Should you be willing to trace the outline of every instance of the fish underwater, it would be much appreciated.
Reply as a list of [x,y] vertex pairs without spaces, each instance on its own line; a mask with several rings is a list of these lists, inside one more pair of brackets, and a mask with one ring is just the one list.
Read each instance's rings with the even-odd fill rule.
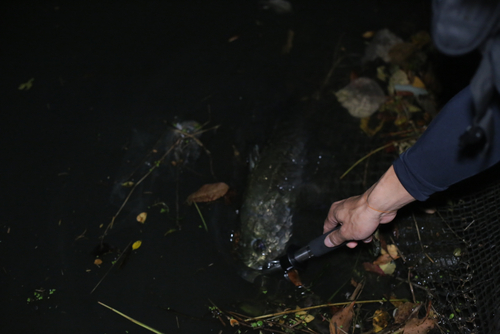
[[286,122],[277,127],[269,143],[261,153],[250,174],[240,213],[241,230],[238,248],[239,257],[246,266],[252,269],[261,270],[267,262],[284,255],[293,232],[293,210],[298,194],[298,189],[301,184],[306,160],[306,138],[302,119],[295,119]]

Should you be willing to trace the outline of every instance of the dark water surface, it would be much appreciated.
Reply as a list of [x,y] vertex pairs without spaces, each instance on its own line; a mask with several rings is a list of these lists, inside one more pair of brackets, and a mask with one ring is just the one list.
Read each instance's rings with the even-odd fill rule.
[[[235,333],[207,315],[209,299],[224,309],[239,301],[253,299],[258,288],[240,278],[227,258],[227,235],[235,226],[235,208],[217,211],[217,206],[201,205],[209,224],[209,233],[205,232],[195,209],[184,204],[185,197],[205,183],[225,181],[241,194],[245,184],[245,157],[253,145],[265,143],[277,119],[285,117],[290,104],[318,90],[330,66],[335,47],[341,35],[346,58],[332,78],[329,89],[338,89],[349,81],[349,67],[357,65],[363,51],[362,32],[389,27],[407,36],[428,24],[429,3],[422,1],[294,1],[294,15],[282,17],[260,10],[258,1],[91,1],[70,3],[13,1],[3,5],[0,15],[3,35],[1,46],[2,133],[2,218],[0,234],[0,292],[3,298],[0,316],[0,333],[143,333],[147,332],[98,304],[98,300],[165,333]],[[142,247],[132,252],[121,269],[111,271],[93,294],[89,294],[117,256],[116,251],[105,256],[101,267],[94,266],[92,252],[104,230],[122,203],[116,191],[116,182],[142,158],[167,129],[167,123],[189,120],[221,126],[199,138],[212,153],[215,178],[211,175],[207,155],[201,150],[199,158],[180,171],[178,187],[181,230],[165,236],[166,231],[175,228],[176,168],[166,165],[158,169],[131,199],[104,241],[122,251],[131,241],[142,240]],[[322,156],[321,169],[311,168],[307,180],[316,197],[302,206],[297,219],[311,222],[304,230],[303,239],[319,235],[327,203],[360,190],[342,188],[335,179],[353,162],[340,156],[357,148],[347,136],[360,134],[356,124],[328,93],[315,105],[323,110],[310,127],[316,127],[310,158]],[[325,300],[349,277],[352,268],[343,250],[333,264],[335,273],[318,283],[318,294]],[[287,56],[280,53],[291,28],[295,34],[292,50]],[[134,217],[143,210],[149,213],[146,223],[139,226]],[[170,208],[168,215],[149,205],[164,201]],[[34,77],[31,90],[18,90],[18,86]],[[312,264],[310,277],[322,271]],[[167,311],[168,307],[194,318],[190,318]],[[37,291],[43,295],[43,300],[32,301]],[[241,161],[234,157],[234,148],[240,152]]]

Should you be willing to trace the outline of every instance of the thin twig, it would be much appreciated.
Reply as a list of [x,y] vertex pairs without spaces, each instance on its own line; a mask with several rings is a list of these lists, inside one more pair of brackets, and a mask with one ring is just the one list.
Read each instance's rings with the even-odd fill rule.
[[106,236],[108,231],[108,230],[112,228],[114,224],[114,222],[117,217],[121,212],[130,198],[132,194],[139,184],[141,184],[157,167],[167,156],[176,146],[180,143],[181,139],[178,139],[167,151],[150,169],[139,181],[135,183],[133,187],[131,189],[128,195],[118,210],[112,218],[111,222],[108,225],[103,234],[102,240],[104,240],[104,236]]
[[105,278],[109,273],[115,265],[115,264],[120,262],[121,259],[124,255],[133,242],[131,241],[130,241],[126,248],[123,251],[115,262],[113,262],[111,266],[108,270],[95,286],[90,293],[91,294],[92,294]]
[[[270,314],[245,319],[245,321],[250,321],[269,318],[269,317],[273,317],[278,315],[282,315],[304,311],[321,308],[333,306],[339,306],[348,305],[354,302],[351,301],[348,302],[332,303],[323,304],[304,308],[291,310]],[[379,300],[375,300],[357,301],[353,303],[358,304],[379,303],[386,302],[401,302],[408,301],[405,299],[389,299],[391,300],[384,299]]]
[[435,261],[425,252],[421,238],[417,221],[413,212],[412,215],[415,225],[417,232],[418,237],[421,247],[422,251],[427,258],[433,263],[435,263]]
[[393,145],[397,142],[395,141],[393,141],[389,143],[370,152],[366,155],[354,163],[340,178],[341,179],[342,179],[353,169],[359,164],[372,155],[380,151]]
[[[458,236],[458,235],[451,227],[444,218],[439,211],[436,211],[436,212],[441,219],[447,226],[457,238],[458,239],[465,243],[463,244],[469,245],[469,243],[467,242],[462,238]],[[469,223],[469,226],[467,228],[471,225]],[[472,224],[474,221],[471,223]]]
[[341,42],[343,37],[343,33],[339,38],[336,45],[333,55],[332,60],[332,64],[320,88],[314,95],[315,99],[319,100],[324,90],[329,83],[334,71],[340,64],[344,57],[339,56],[339,53],[341,49]]
[[193,203],[196,208],[203,223],[204,227],[206,231],[207,233],[208,231],[207,225],[201,212],[196,202],[193,202]]
[[416,303],[416,300],[413,288],[413,284],[412,286],[410,278],[411,274],[411,269],[408,269],[408,276],[407,280],[413,299],[413,303]]
[[154,333],[159,334],[163,334],[163,333],[138,321],[132,318],[105,304],[99,301],[98,302],[99,304],[109,309],[136,324]]
[[404,263],[406,263],[405,257],[404,256],[402,252],[396,244],[391,235],[390,238],[390,239],[392,243],[396,248],[396,251],[397,249],[399,255]]

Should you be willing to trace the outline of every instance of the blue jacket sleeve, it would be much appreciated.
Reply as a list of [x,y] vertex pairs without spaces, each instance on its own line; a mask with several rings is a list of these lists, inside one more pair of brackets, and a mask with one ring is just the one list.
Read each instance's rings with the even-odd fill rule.
[[461,152],[459,145],[459,138],[473,121],[473,102],[470,88],[466,87],[446,104],[415,145],[400,155],[393,165],[397,176],[404,187],[414,198],[420,201],[424,201],[432,194],[446,189],[453,184],[479,173],[500,161],[500,109],[497,102],[493,108],[493,132],[492,136],[483,150],[474,156],[464,156]]

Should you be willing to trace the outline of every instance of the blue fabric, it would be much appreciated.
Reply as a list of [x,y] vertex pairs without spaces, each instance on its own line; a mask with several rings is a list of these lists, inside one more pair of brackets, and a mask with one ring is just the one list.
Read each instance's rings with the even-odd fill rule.
[[464,156],[461,152],[459,146],[459,138],[466,128],[473,123],[474,109],[471,90],[469,86],[459,93],[446,104],[415,145],[400,155],[393,165],[397,176],[404,187],[414,198],[420,201],[424,201],[432,194],[446,189],[453,184],[479,173],[500,161],[500,110],[497,99],[493,107],[493,133],[485,148],[477,154],[471,157]]

